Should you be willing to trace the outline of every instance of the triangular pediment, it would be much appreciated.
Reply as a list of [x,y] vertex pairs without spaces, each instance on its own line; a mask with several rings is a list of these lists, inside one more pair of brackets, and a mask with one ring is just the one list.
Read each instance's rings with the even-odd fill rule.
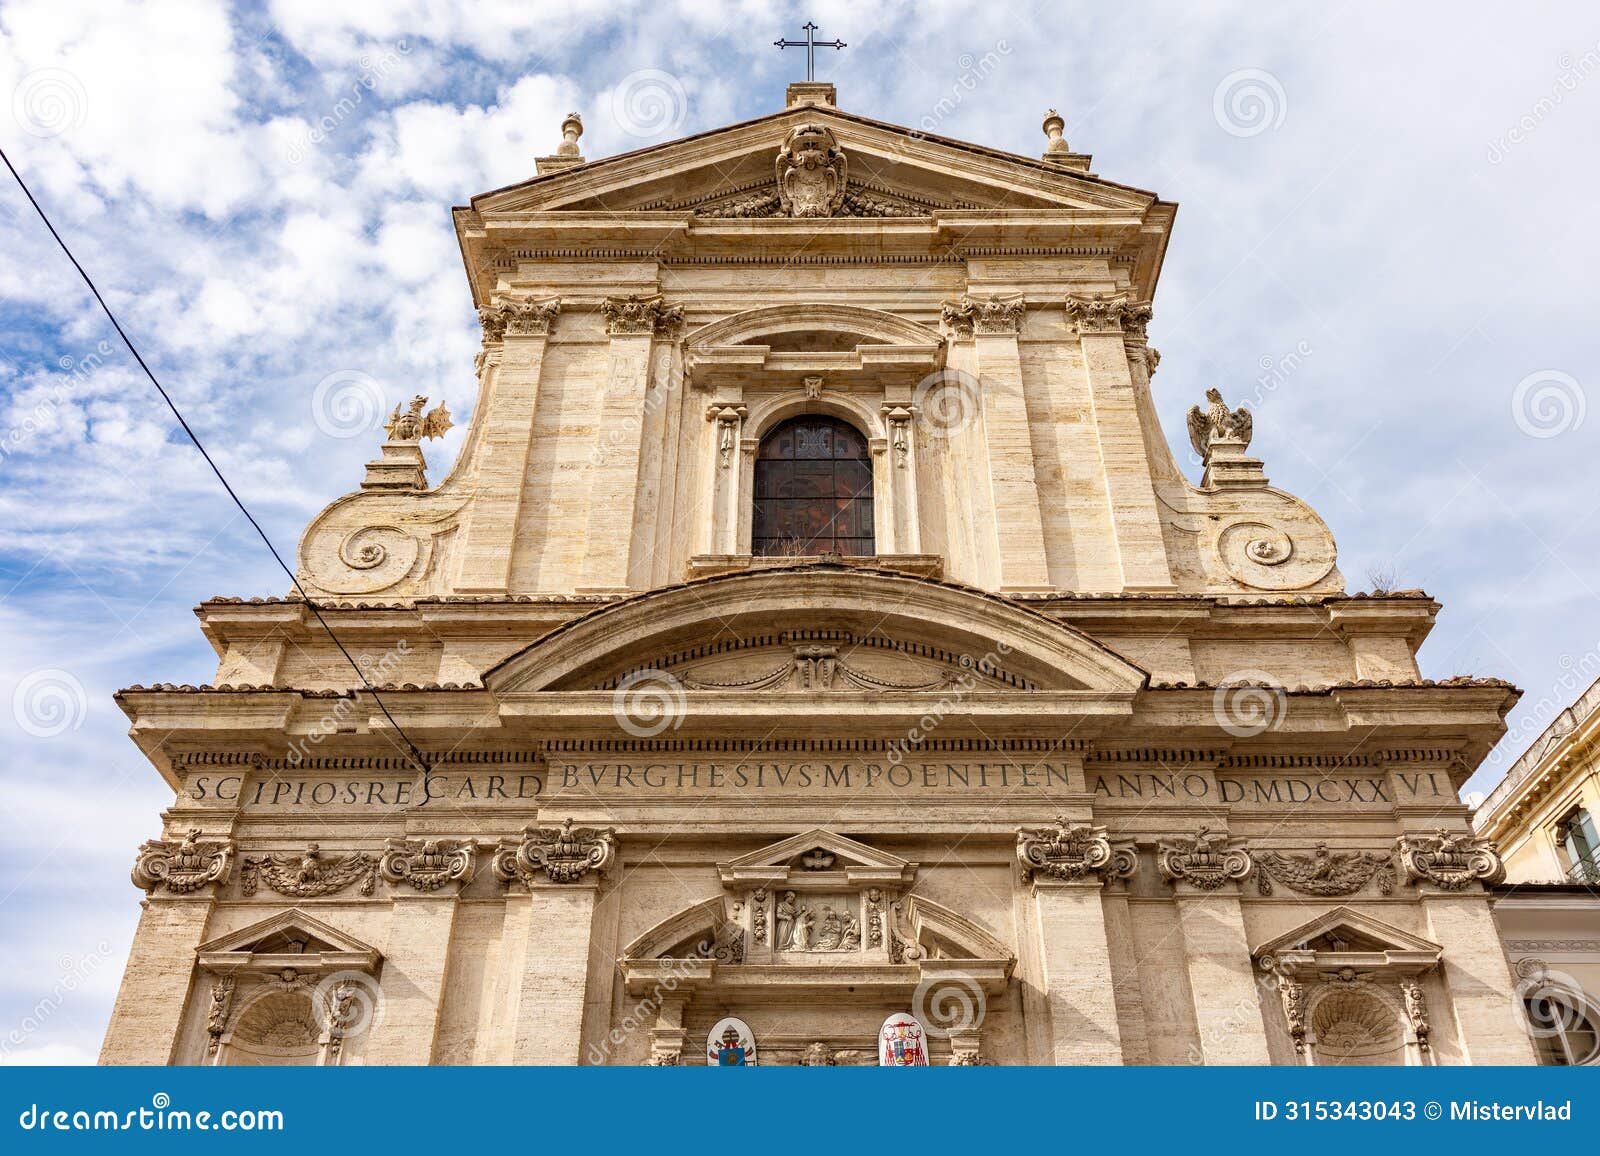
[[754,218],[769,215],[758,203],[763,196],[777,197],[774,163],[792,129],[812,123],[825,128],[845,153],[849,166],[845,202],[834,216],[912,216],[978,210],[1068,209],[1142,212],[1156,201],[1156,195],[1041,161],[882,122],[826,106],[802,106],[611,158],[598,159],[473,198],[472,209],[483,215],[537,212],[695,212],[711,218],[727,214],[740,201],[750,205],[737,216]]
[[909,882],[916,864],[826,829],[814,828],[718,865],[725,882],[733,882],[758,875],[764,879],[776,874],[844,872],[881,874]]
[[1430,955],[1436,960],[1443,949],[1439,945],[1347,906],[1339,906],[1296,928],[1261,945],[1254,953],[1259,958],[1282,955],[1289,952],[1314,954],[1319,957],[1343,955],[1360,956],[1391,953]]
[[289,909],[203,944],[196,952],[203,967],[216,971],[227,971],[245,967],[273,971],[287,968],[308,972],[319,972],[350,968],[372,972],[381,958],[380,953],[369,944],[299,909]]

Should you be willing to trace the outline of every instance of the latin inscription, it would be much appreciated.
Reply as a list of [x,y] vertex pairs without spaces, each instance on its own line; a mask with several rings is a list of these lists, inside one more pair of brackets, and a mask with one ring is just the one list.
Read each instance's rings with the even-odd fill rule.
[[541,770],[498,773],[448,771],[427,776],[348,776],[304,774],[194,774],[186,781],[185,794],[195,805],[261,811],[316,809],[362,810],[424,807],[432,805],[526,807],[556,796],[623,798],[764,795],[793,797],[899,795],[950,797],[1037,793],[1046,798],[1080,789],[1109,802],[1237,805],[1247,807],[1385,807],[1418,799],[1445,800],[1454,794],[1442,771],[1397,772],[1393,779],[1380,775],[1216,776],[1194,772],[1088,771],[1077,788],[1067,764],[993,761],[923,763],[817,760],[810,761],[646,762],[553,762]]

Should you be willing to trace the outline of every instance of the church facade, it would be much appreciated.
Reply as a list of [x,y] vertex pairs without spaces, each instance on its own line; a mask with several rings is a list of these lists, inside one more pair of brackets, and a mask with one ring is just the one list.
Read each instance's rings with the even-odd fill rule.
[[1329,528],[1250,456],[1251,413],[1214,392],[1190,411],[1188,436],[1205,476],[1187,481],[1155,416],[1147,325],[1176,206],[1096,175],[1051,113],[1037,160],[909,131],[838,109],[831,85],[802,83],[774,115],[606,160],[584,160],[576,115],[534,179],[477,197],[454,216],[483,338],[477,404],[454,469],[430,486],[421,445],[451,420],[423,398],[397,408],[361,486],[316,515],[300,544],[299,583],[378,694],[367,692],[304,598],[210,600],[197,613],[220,658],[214,684],[137,686],[118,693],[135,739],[175,794],[132,871],[144,908],[101,1060],[145,1064],[1441,1064],[1534,1062],[1486,890],[1503,876],[1495,848],[1474,835],[1456,791],[1498,738],[1516,693],[1499,680],[1423,681],[1414,657],[1440,606],[1421,593],[1346,594]]

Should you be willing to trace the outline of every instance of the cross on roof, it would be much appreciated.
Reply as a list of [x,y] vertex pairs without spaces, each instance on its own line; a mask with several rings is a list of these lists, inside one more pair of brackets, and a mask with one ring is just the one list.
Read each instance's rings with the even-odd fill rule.
[[814,81],[814,57],[815,49],[820,47],[825,48],[842,49],[848,46],[843,40],[828,41],[815,41],[815,33],[820,29],[812,22],[808,21],[802,28],[808,34],[805,41],[792,41],[781,38],[773,43],[781,49],[792,47],[807,47],[807,81]]

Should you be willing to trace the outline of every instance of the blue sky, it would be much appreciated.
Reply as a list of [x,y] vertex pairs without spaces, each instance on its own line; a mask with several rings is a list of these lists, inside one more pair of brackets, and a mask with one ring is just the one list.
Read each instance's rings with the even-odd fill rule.
[[[1169,436],[1188,461],[1181,414],[1211,385],[1256,407],[1255,446],[1275,483],[1311,501],[1335,531],[1351,589],[1383,571],[1446,605],[1423,659],[1426,675],[1499,674],[1527,690],[1509,738],[1470,786],[1486,790],[1545,719],[1600,673],[1595,462],[1600,415],[1586,412],[1600,375],[1594,194],[1600,172],[1600,12],[1591,6],[1235,4],[811,3],[340,4],[303,0],[259,6],[10,0],[0,4],[0,139],[285,555],[314,511],[358,482],[381,412],[419,391],[470,415],[477,333],[447,210],[475,193],[531,176],[534,156],[553,152],[566,111],[582,111],[590,159],[775,110],[804,61],[771,45],[810,18],[851,46],[818,62],[847,110],[1031,155],[1042,151],[1041,114],[1060,108],[1071,145],[1105,175],[1181,204],[1150,334],[1164,356],[1154,391]],[[281,593],[287,584],[174,426],[14,187],[0,188],[0,662],[6,752],[0,848],[0,1059],[81,1062],[94,1057],[139,909],[126,871],[170,796],[127,738],[111,692],[134,682],[209,680],[215,661],[189,610],[206,596]],[[459,446],[464,424],[428,449],[438,478]]]

